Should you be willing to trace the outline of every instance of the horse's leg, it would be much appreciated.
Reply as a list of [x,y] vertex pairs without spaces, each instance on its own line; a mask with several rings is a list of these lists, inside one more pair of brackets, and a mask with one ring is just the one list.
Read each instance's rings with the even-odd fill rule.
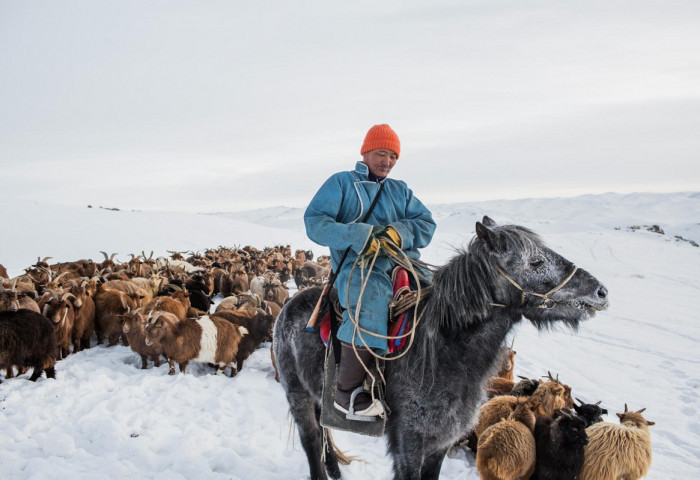
[[[320,412],[313,399],[303,388],[298,380],[290,384],[286,385],[287,399],[290,406],[290,410],[299,431],[300,439],[308,460],[310,475],[311,480],[328,480],[325,467],[321,460],[321,455],[323,447],[323,440],[322,429],[319,423],[318,416]],[[326,464],[330,458],[335,458],[337,467],[337,459],[333,453],[333,457],[326,457]]]
[[[336,480],[341,478],[337,455],[335,450],[329,438],[325,445],[325,459],[324,463],[329,476],[333,479]],[[315,404],[316,421],[320,424],[321,409],[319,405]]]
[[424,459],[422,468],[421,473],[421,480],[438,480],[442,464],[448,449],[444,449],[436,452]]

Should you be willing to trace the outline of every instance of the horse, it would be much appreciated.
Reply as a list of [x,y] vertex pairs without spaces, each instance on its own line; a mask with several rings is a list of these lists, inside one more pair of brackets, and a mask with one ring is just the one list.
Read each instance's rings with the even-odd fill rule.
[[[413,346],[401,357],[385,363],[385,401],[389,409],[385,432],[395,480],[437,480],[446,453],[472,426],[479,406],[485,397],[485,383],[498,367],[500,349],[512,328],[524,317],[540,330],[546,330],[558,322],[576,331],[580,322],[590,318],[608,306],[608,291],[595,277],[547,247],[538,235],[525,227],[514,225],[500,225],[485,216],[481,222],[476,222],[476,234],[465,248],[459,249],[446,265],[434,268],[431,295],[416,307],[424,314],[416,328]],[[337,455],[331,445],[323,442],[323,430],[319,422],[321,409],[325,347],[317,336],[304,330],[320,294],[320,287],[298,291],[282,309],[275,324],[273,345],[281,382],[306,455],[312,480],[340,479]]]

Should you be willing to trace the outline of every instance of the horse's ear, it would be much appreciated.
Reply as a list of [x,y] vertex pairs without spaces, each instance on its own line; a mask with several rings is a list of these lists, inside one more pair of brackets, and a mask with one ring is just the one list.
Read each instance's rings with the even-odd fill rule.
[[489,217],[485,215],[483,216],[482,222],[485,226],[490,227],[496,226],[497,224],[494,220]]
[[476,236],[481,239],[493,253],[499,253],[497,254],[505,253],[507,249],[505,238],[501,235],[495,232],[485,225],[480,222],[476,222]]

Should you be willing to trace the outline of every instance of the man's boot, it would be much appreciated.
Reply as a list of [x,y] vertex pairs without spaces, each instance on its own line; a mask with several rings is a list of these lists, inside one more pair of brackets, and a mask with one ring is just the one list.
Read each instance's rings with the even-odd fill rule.
[[336,387],[334,407],[346,414],[346,419],[372,421],[385,412],[382,403],[376,398],[372,401],[371,393],[363,390],[362,386],[366,373],[363,363],[368,366],[373,362],[372,352],[365,348],[355,346],[354,350],[352,345],[341,342],[341,358],[336,379]]

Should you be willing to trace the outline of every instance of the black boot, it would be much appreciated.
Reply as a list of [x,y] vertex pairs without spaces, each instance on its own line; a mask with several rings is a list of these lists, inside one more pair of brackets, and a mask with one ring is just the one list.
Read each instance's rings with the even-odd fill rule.
[[371,351],[365,348],[359,347],[340,342],[341,346],[341,358],[336,379],[336,387],[334,407],[346,414],[346,418],[354,420],[362,420],[369,421],[376,420],[376,417],[383,415],[384,411],[383,405],[378,399],[372,400],[371,393],[361,389],[366,373],[363,364],[369,366],[373,360]]

